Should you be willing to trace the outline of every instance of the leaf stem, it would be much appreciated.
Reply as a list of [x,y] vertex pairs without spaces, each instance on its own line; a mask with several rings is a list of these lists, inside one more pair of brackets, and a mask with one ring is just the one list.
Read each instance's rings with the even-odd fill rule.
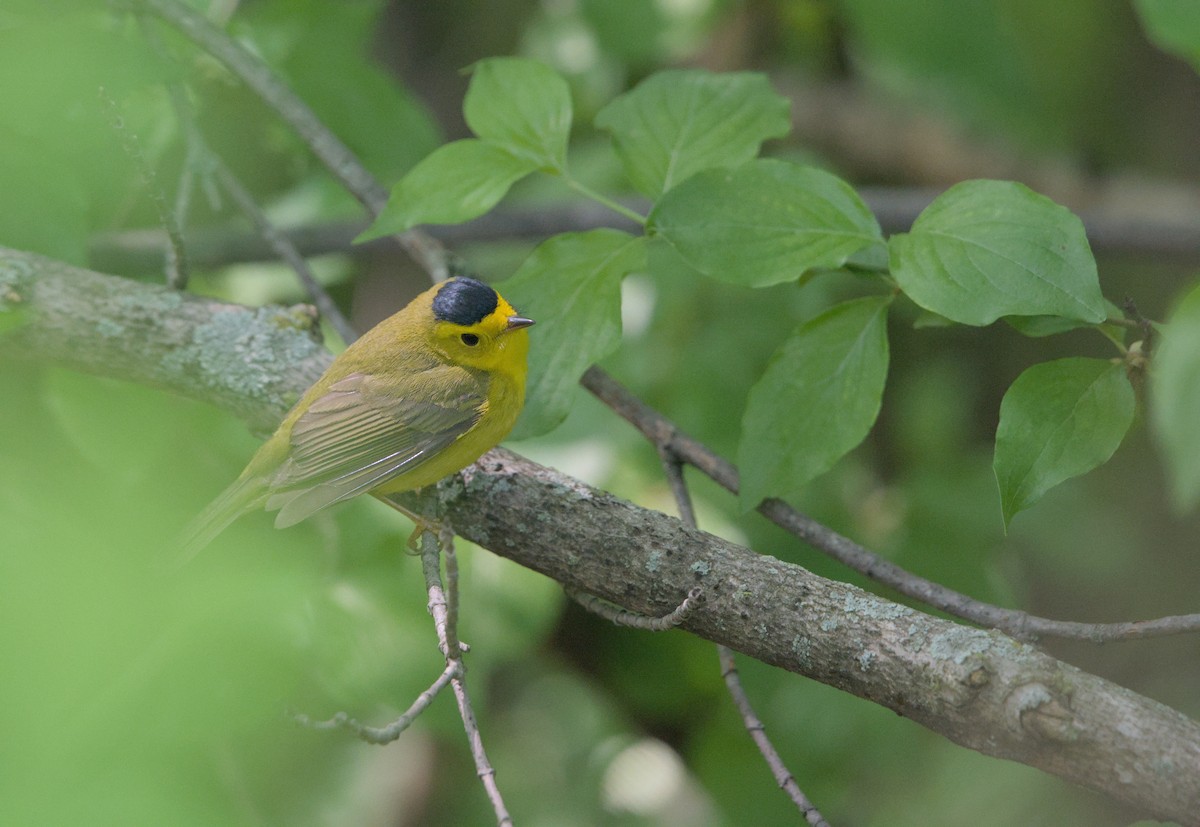
[[568,173],[562,172],[564,180],[569,187],[584,196],[593,200],[642,226],[646,224],[646,217],[612,199],[593,190],[585,184],[572,177]]

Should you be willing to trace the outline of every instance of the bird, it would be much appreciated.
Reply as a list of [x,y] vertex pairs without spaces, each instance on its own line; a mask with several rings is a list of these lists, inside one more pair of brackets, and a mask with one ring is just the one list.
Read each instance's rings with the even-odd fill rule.
[[306,391],[233,482],[188,525],[181,538],[181,559],[190,559],[243,514],[261,508],[277,512],[275,528],[287,528],[328,507],[366,492],[379,496],[420,489],[470,465],[509,434],[524,404],[529,344],[528,329],[535,321],[519,314],[493,287],[473,278],[460,276],[438,283],[349,345]]

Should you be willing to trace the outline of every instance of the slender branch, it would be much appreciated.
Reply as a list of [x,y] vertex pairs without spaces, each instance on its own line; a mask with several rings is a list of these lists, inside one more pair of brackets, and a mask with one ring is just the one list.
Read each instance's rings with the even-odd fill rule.
[[[438,543],[441,548],[445,567],[446,589],[446,602],[447,616],[454,621],[448,624],[450,628],[454,633],[454,643],[460,652],[468,652],[470,647],[457,639],[457,619],[459,615],[459,575],[458,560],[454,545],[454,532],[449,526],[443,525],[438,533]],[[447,645],[451,644],[451,638],[447,637]]]
[[777,784],[791,799],[812,827],[829,827],[828,823],[803,792],[769,739],[742,686],[732,649],[718,644],[717,649],[722,675],[729,693],[743,720],[744,725],[767,762]]
[[[170,247],[176,248],[177,252],[167,254],[167,285],[178,290],[186,289],[189,274],[186,268],[186,246],[184,235],[193,195],[196,169],[200,158],[203,154],[202,139],[191,118],[183,115],[190,110],[183,84],[176,80],[170,80],[166,85],[172,106],[184,128],[185,157],[180,174],[174,202],[170,211],[171,221],[165,228]],[[141,33],[155,53],[166,58],[167,50],[156,30],[145,15],[138,13],[137,19]],[[164,203],[159,209],[165,209],[165,198]]]
[[328,130],[306,103],[278,78],[265,63],[189,6],[174,0],[136,0],[135,5],[163,20],[221,63],[257,94],[272,101],[272,109],[296,131],[319,159],[372,214],[377,214],[386,202],[388,193],[357,161],[344,143]]
[[[923,603],[987,627],[999,629],[1022,639],[1044,636],[1084,640],[1094,642],[1126,641],[1200,631],[1200,614],[1170,616],[1152,620],[1108,623],[1088,623],[1048,619],[982,602],[909,572],[799,512],[780,500],[768,498],[756,509],[773,522],[850,568]],[[734,495],[739,491],[739,475],[736,467],[680,431],[673,423],[641,401],[600,368],[592,366],[582,377],[582,384],[608,406],[636,427],[661,450],[665,449],[696,467]]]
[[671,611],[663,615],[652,617],[636,613],[604,601],[595,596],[571,589],[566,589],[567,595],[586,610],[620,626],[655,632],[665,631],[680,626],[702,602],[703,590],[697,586],[690,590],[686,597]]
[[[203,153],[190,133],[185,139],[185,158],[180,171],[173,210],[179,224],[182,236],[180,244],[186,250],[186,228],[188,215],[190,211],[195,189],[197,173]],[[168,280],[168,286],[181,290],[186,288],[186,283],[172,283]]]
[[459,641],[457,637],[457,616],[449,613],[450,602],[446,596],[441,574],[441,549],[438,535],[428,528],[422,532],[420,553],[424,578],[428,595],[428,611],[433,619],[439,643],[439,647],[447,658],[458,658],[461,652]]
[[683,463],[678,456],[673,453],[667,444],[655,442],[655,447],[658,453],[681,520],[687,525],[694,528],[699,528],[691,496],[683,474]]
[[[830,827],[819,811],[803,791],[766,733],[742,685],[732,650],[721,644],[717,644],[718,657],[724,682],[749,734],[762,755],[779,787],[785,792],[812,827]],[[684,524],[693,529],[698,528],[695,513],[683,473],[682,462],[664,445],[657,445],[665,474],[674,496]]]
[[221,160],[213,156],[217,179],[241,212],[253,222],[257,230],[276,252],[295,272],[323,318],[329,321],[343,341],[348,344],[357,338],[356,331],[318,280],[306,260],[259,208],[252,195]]
[[364,724],[341,711],[328,720],[315,721],[303,713],[294,713],[290,716],[299,725],[316,730],[347,729],[367,743],[382,745],[395,741],[432,702],[434,698],[461,674],[461,661],[448,662],[443,671],[430,687],[423,691],[404,713],[385,726],[375,727]]
[[[431,226],[420,232],[446,245],[513,239],[542,239],[560,232],[610,227],[632,232],[639,232],[640,224],[622,219],[594,202],[575,199],[551,208],[509,208],[493,211],[464,224]],[[157,273],[161,268],[166,236],[159,230],[143,229],[98,234],[90,240],[89,258],[98,269],[126,273]],[[270,260],[275,256],[274,250],[256,232],[248,233],[239,226],[216,225],[190,230],[186,235],[189,257],[197,266],[210,268],[235,263]],[[340,220],[297,227],[282,231],[305,256],[359,251],[366,252],[389,243],[385,238],[354,245],[354,240],[365,228],[365,222]]]
[[428,596],[428,609],[433,619],[439,642],[439,646],[445,657],[448,669],[455,665],[455,673],[450,680],[478,774],[494,812],[498,827],[511,826],[512,822],[495,778],[495,771],[486,754],[477,720],[465,684],[464,647],[458,639],[457,628],[457,594],[449,595],[443,584],[441,573],[442,551],[446,551],[451,573],[448,579],[451,591],[457,591],[457,565],[453,550],[453,532],[431,529],[437,522],[437,497],[426,497],[423,513],[426,527],[421,536],[421,552],[422,568]]
[[[174,213],[181,225],[190,197],[193,166],[202,163],[213,171],[218,182],[241,212],[250,219],[259,235],[267,242],[274,254],[285,261],[295,272],[320,313],[334,328],[345,343],[351,343],[357,336],[352,326],[317,279],[305,259],[287,237],[267,217],[259,207],[252,194],[229,168],[208,146],[195,122],[181,82],[168,82],[168,92],[176,118],[185,136],[187,159]],[[166,57],[164,45],[153,26],[142,25],[151,46]],[[143,23],[147,20],[143,14],[138,17]],[[170,284],[182,290],[183,284]]]
[[119,107],[115,100],[110,97],[102,86],[98,94],[109,110],[111,127],[119,138],[124,150],[133,163],[154,204],[168,241],[164,253],[166,276],[166,283],[176,289],[184,289],[188,278],[188,265],[182,232],[176,215],[167,205],[166,197],[158,183],[156,172],[144,155],[138,136],[127,128]]

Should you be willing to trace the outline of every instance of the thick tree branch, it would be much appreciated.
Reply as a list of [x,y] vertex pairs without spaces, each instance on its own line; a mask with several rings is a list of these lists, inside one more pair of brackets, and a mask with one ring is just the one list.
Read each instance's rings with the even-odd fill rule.
[[78,370],[158,387],[217,405],[246,421],[255,432],[270,432],[305,387],[317,379],[332,359],[322,343],[314,309],[307,305],[253,309],[183,293],[165,287],[109,277],[35,255],[0,247],[0,311],[27,311],[25,322],[0,338],[1,358],[42,358]]
[[[1200,723],[1143,696],[1075,668],[1000,633],[969,628],[932,617],[685,526],[676,519],[635,506],[500,449],[439,490],[446,516],[462,536],[562,583],[645,614],[662,614],[676,606],[694,585],[703,586],[707,601],[684,620],[682,628],[768,663],[802,674],[885,706],[964,746],[1034,766],[1122,802],[1149,816],[1200,826]],[[84,271],[16,251],[0,250],[0,311],[29,307],[24,323],[0,338],[0,358],[50,358],[77,368],[144,383],[211,400],[257,426],[269,424],[330,359],[315,345],[305,324],[278,324],[297,315],[282,309],[257,311],[176,294],[161,288]],[[240,379],[222,382],[227,369]]]

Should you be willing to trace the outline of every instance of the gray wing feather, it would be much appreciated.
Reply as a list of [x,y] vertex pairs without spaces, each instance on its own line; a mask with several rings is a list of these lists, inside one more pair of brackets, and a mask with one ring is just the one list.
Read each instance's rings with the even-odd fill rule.
[[290,455],[272,478],[266,508],[279,511],[275,525],[286,527],[329,505],[360,494],[422,464],[471,429],[479,419],[487,388],[473,375],[456,368],[441,367],[434,370],[450,372],[432,385],[444,389],[437,401],[401,399],[380,394],[371,375],[354,374],[332,385],[327,393],[313,402],[292,427]]

